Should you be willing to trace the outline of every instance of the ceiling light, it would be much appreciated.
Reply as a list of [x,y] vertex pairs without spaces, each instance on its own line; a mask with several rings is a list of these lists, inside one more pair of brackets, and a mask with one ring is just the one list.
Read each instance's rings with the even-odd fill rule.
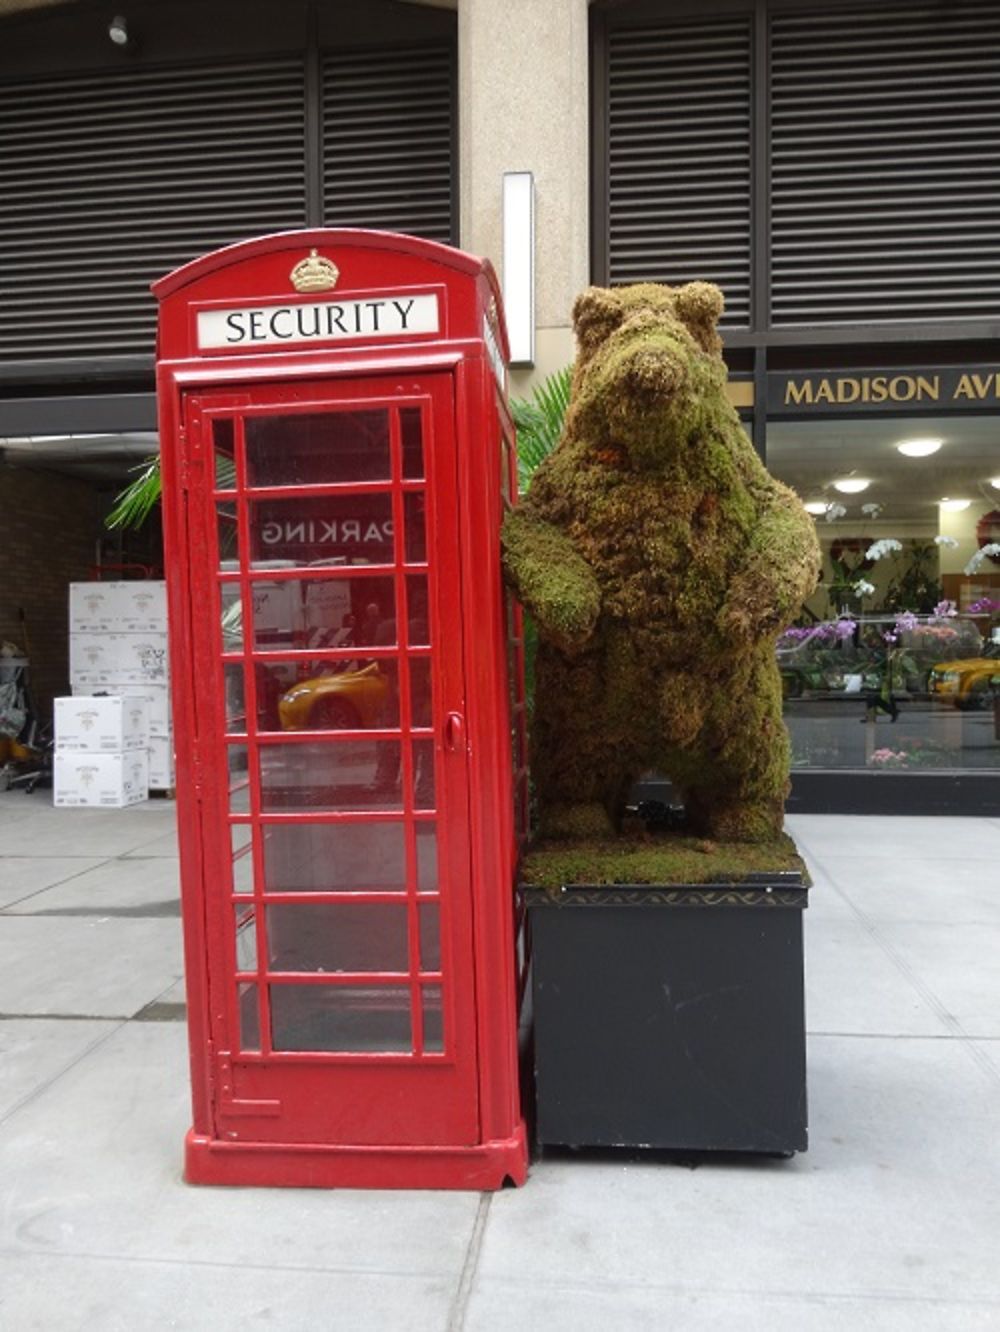
[[128,45],[129,39],[126,20],[123,16],[115,16],[109,25],[108,31],[108,35],[111,41],[116,45],[120,47],[124,47]]
[[953,512],[963,511],[971,506],[971,499],[952,499],[945,497],[939,501],[940,508],[946,511]]
[[1000,476],[997,476],[990,478],[990,485],[999,490],[1000,490]]
[[865,479],[851,476],[835,480],[832,483],[835,489],[844,494],[853,494],[860,493],[867,489],[871,483],[869,479]]
[[822,500],[806,502],[804,505],[806,512],[812,515],[818,516],[823,514],[827,511],[828,503]]
[[902,454],[909,457],[925,457],[937,452],[942,446],[943,440],[934,438],[917,438],[898,443],[895,448]]

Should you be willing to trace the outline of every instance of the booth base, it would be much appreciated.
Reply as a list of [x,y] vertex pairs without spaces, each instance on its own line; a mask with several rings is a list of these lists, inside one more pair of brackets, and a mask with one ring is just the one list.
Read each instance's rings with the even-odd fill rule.
[[526,1181],[528,1166],[527,1136],[523,1122],[514,1137],[470,1146],[367,1146],[238,1142],[215,1139],[189,1130],[185,1145],[185,1180],[192,1184],[270,1187],[497,1190],[509,1182],[519,1187]]

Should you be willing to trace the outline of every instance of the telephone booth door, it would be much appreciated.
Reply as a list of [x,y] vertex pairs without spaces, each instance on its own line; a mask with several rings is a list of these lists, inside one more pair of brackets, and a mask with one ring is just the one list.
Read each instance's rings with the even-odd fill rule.
[[200,796],[214,1140],[260,1144],[393,1145],[472,1144],[479,1140],[470,874],[470,845],[453,379],[449,372],[259,385],[237,392],[188,391],[182,396],[196,733],[194,768]]

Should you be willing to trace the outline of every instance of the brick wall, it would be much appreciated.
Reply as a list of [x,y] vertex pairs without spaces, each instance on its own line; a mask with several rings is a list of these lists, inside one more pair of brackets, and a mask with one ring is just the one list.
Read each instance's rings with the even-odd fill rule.
[[93,484],[56,473],[23,469],[0,464],[0,637],[22,647],[25,639],[19,612],[24,610],[30,647],[32,687],[44,722],[51,721],[51,698],[68,692],[68,583],[87,579],[95,560],[105,507],[98,489]]

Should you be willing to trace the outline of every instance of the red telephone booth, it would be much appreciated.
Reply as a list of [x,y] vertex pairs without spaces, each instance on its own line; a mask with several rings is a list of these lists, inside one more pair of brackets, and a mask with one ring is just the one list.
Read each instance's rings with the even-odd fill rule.
[[177,755],[177,788],[194,1113],[187,1144],[187,1178],[198,1183],[490,1188],[526,1177],[526,1140],[518,1099],[513,889],[518,807],[524,813],[523,701],[508,691],[508,651],[521,645],[502,590],[498,527],[517,482],[512,429],[506,405],[505,339],[496,277],[488,263],[438,244],[388,234],[326,230],[280,234],[222,249],[161,279],[158,373]]

